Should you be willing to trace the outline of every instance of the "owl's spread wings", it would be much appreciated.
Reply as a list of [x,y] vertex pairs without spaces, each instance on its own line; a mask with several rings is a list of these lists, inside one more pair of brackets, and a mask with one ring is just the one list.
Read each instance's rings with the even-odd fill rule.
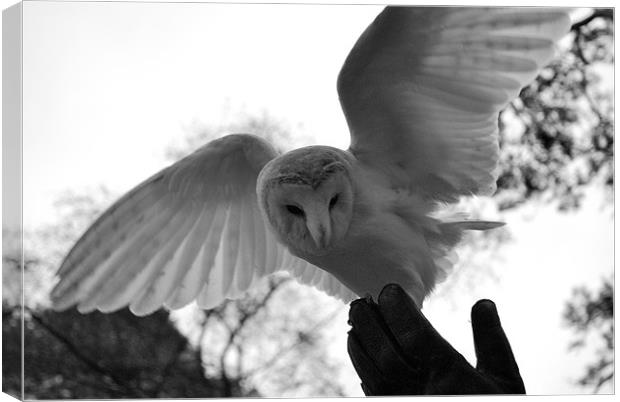
[[112,205],[86,232],[67,255],[58,272],[60,280],[52,292],[53,305],[60,310],[76,304],[81,312],[100,311],[109,312],[128,306],[137,315],[149,314],[163,305],[177,309],[195,300],[203,308],[214,307],[227,298],[236,298],[263,277],[279,270],[287,270],[304,283],[311,284],[332,295],[345,299],[354,297],[352,293],[330,274],[294,256],[276,240],[263,221],[256,197],[256,182],[259,172],[267,162],[277,156],[277,152],[265,140],[249,135],[231,135],[211,142],[187,157],[151,177]]
[[498,114],[536,75],[553,55],[555,41],[566,33],[570,25],[568,15],[560,9],[522,8],[449,8],[387,7],[366,30],[354,46],[341,71],[338,81],[339,96],[351,133],[350,151],[366,166],[384,173],[395,187],[409,188],[429,200],[453,202],[461,195],[490,195],[495,191],[498,155]]

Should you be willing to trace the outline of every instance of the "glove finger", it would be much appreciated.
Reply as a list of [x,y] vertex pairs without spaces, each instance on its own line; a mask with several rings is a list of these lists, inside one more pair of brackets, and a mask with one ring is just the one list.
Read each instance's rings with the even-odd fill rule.
[[372,360],[381,373],[388,377],[403,376],[410,375],[412,368],[408,366],[403,357],[402,352],[383,320],[380,314],[376,304],[365,299],[360,299],[351,303],[349,318],[352,328],[350,332],[350,338],[352,333],[363,349],[368,357]]
[[[361,386],[366,396],[405,395],[416,395],[421,394],[421,384],[417,380],[417,376],[411,374],[411,371],[399,369],[397,365],[387,371],[383,371],[379,369],[372,358],[367,353],[353,330],[350,330],[347,345],[349,355],[353,363],[355,370],[362,381]],[[387,370],[384,366],[383,370]]]
[[384,287],[379,296],[379,309],[386,323],[399,344],[405,352],[408,360],[415,365],[437,359],[436,356],[448,356],[458,354],[447,341],[442,338],[420,311],[412,299],[400,286],[392,284]]
[[366,396],[376,395],[380,395],[380,385],[387,381],[383,374],[368,355],[353,332],[351,330],[348,335],[347,346],[347,350],[356,371],[362,382],[361,385]]
[[491,375],[508,379],[516,378],[521,379],[516,361],[511,348],[500,321],[495,304],[492,301],[484,299],[477,302],[472,308],[471,317],[475,350],[477,359],[477,367],[480,371]]

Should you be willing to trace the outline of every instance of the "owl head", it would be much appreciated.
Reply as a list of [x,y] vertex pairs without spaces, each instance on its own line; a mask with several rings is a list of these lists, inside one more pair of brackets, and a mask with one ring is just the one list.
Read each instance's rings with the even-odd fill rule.
[[262,171],[257,181],[257,192],[263,216],[280,241],[288,246],[293,252],[311,255],[321,255],[326,253],[346,235],[352,217],[354,192],[349,172],[350,164],[342,150],[324,146],[311,146],[292,151],[269,162]]

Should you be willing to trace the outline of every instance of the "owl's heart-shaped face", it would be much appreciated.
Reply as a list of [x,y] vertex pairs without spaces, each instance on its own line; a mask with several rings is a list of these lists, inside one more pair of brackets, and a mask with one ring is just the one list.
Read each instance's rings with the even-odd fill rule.
[[[312,255],[321,255],[327,253],[331,247],[346,236],[353,212],[353,189],[346,165],[340,161],[327,159],[317,152],[313,169],[305,170],[304,173],[290,169],[290,164],[283,164],[270,169],[262,181],[263,185],[259,190],[264,216],[281,242],[287,245],[294,251]],[[305,159],[300,163],[306,167],[312,160],[311,155],[304,155]]]

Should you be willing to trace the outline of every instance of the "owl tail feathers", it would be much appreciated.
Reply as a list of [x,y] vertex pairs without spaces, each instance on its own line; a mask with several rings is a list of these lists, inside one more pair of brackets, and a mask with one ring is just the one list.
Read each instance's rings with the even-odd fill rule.
[[438,232],[461,232],[464,230],[474,230],[483,231],[498,228],[505,225],[505,222],[470,219],[467,213],[458,210],[456,206],[446,206],[435,211],[428,216],[434,219],[437,226]]
[[505,222],[492,221],[476,220],[462,220],[456,221],[443,222],[439,224],[440,229],[474,230],[483,231],[498,228],[504,226]]
[[457,220],[444,220],[439,222],[436,227],[439,243],[448,247],[454,247],[461,239],[466,230],[471,230],[484,231],[498,228],[506,224],[503,222],[478,220],[459,219]]

